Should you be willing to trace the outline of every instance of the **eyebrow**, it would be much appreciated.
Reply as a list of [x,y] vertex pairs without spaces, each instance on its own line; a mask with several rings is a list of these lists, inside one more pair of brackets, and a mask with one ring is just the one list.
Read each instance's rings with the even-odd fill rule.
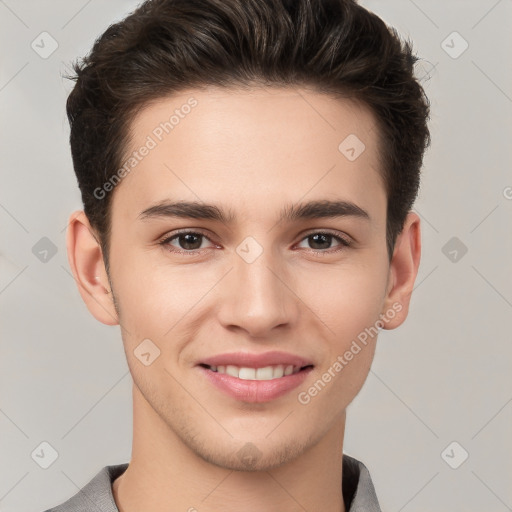
[[[171,202],[165,201],[145,209],[139,215],[139,219],[144,220],[154,218],[185,218],[217,221],[226,224],[232,224],[236,218],[231,210],[226,211],[216,205],[193,201],[183,201]],[[309,219],[353,217],[370,220],[368,212],[352,202],[340,200],[333,201],[329,200],[317,200],[303,203],[285,205],[280,214],[279,222],[285,221],[290,222]]]

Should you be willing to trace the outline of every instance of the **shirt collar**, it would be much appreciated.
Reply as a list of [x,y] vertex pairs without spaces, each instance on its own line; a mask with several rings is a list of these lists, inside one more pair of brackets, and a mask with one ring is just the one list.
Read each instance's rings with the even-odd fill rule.
[[363,463],[354,458],[344,454],[343,459],[342,490],[345,503],[346,512],[382,512],[376,495],[373,483],[371,479],[369,471]]
[[[46,512],[83,512],[91,510],[98,512],[119,512],[113,496],[112,485],[115,479],[121,475],[127,468],[129,463],[104,466],[97,475],[76,494],[60,506]],[[381,512],[373,484],[368,470],[364,464],[344,453],[343,458],[343,475],[342,490],[347,512]]]

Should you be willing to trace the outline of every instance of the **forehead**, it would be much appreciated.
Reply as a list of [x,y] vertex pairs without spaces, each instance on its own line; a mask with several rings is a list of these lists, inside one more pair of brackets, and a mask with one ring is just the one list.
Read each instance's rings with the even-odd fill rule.
[[[257,145],[261,143],[262,139],[285,140],[289,145],[305,136],[310,138],[314,131],[323,137],[327,136],[330,142],[336,142],[341,136],[351,134],[355,135],[371,144],[378,133],[373,113],[362,102],[346,97],[337,97],[310,89],[294,87],[281,87],[223,88],[208,86],[201,89],[192,89],[152,101],[143,108],[132,121],[130,130],[134,140],[150,133],[159,142],[173,131],[174,139],[187,130],[186,125],[193,123],[196,138],[215,140],[223,139],[229,142],[230,136],[255,135],[250,139],[245,136],[244,147],[249,148],[252,140]],[[282,132],[283,125],[287,125],[287,131]],[[311,149],[305,146],[304,150]]]
[[[378,133],[374,117],[368,108],[360,103],[303,88],[281,87],[259,87],[247,89],[209,87],[204,89],[191,89],[150,103],[133,119],[131,126],[131,146],[123,164],[132,159],[114,197],[119,196],[131,207],[123,213],[132,217],[135,209],[170,198],[190,200],[229,201],[229,206],[236,209],[237,205],[246,209],[270,203],[280,197],[286,202],[294,202],[307,195],[307,199],[339,197],[353,198],[384,194],[384,186],[379,169]],[[138,152],[136,162],[132,152]]]

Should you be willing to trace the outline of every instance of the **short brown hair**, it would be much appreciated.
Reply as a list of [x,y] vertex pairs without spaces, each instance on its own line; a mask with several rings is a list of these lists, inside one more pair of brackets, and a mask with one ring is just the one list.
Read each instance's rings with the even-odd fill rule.
[[409,41],[402,41],[395,29],[389,27],[377,16],[357,4],[355,0],[147,0],[121,22],[112,25],[97,39],[89,55],[73,64],[75,85],[67,100],[67,113],[71,128],[70,141],[73,163],[87,217],[98,234],[108,272],[108,243],[110,235],[110,216],[111,194],[99,199],[94,192],[112,177],[121,165],[128,148],[131,122],[138,111],[150,101],[190,88],[208,85],[229,86],[259,84],[286,86],[306,85],[325,92],[344,95],[360,101],[369,107],[376,118],[379,129],[382,170],[387,196],[386,234],[388,254],[392,257],[395,241],[417,196],[424,151],[431,142],[428,127],[429,103],[420,84],[414,77],[414,65],[417,60]]

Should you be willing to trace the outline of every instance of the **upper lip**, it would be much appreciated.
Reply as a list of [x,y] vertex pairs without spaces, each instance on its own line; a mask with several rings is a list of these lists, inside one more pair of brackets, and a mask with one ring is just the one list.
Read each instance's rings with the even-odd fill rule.
[[270,366],[280,365],[287,366],[291,365],[301,367],[313,365],[312,362],[300,356],[280,351],[270,351],[262,353],[238,352],[220,354],[203,359],[198,363],[210,366],[232,365],[240,367],[259,368]]

